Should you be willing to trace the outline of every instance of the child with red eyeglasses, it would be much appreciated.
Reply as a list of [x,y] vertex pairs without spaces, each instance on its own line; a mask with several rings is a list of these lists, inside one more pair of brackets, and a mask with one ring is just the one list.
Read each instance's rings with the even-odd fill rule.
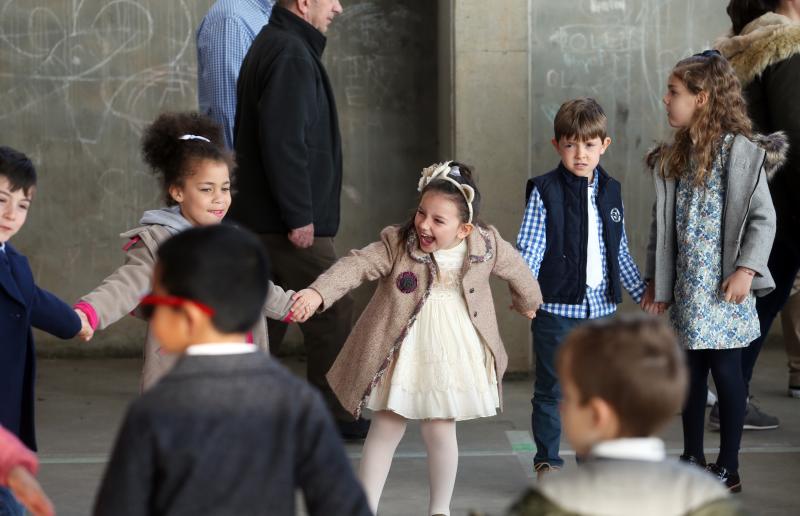
[[309,516],[368,516],[372,514],[320,393],[253,345],[246,343],[246,334],[261,317],[265,297],[270,302],[267,284],[260,279],[269,276],[266,254],[256,236],[227,224],[188,229],[164,243],[157,252],[152,294],[142,299],[142,313],[150,321],[150,329],[165,350],[179,357],[171,370],[154,386],[131,404],[121,428],[94,506],[94,515],[219,514],[264,514],[290,516],[296,514],[296,490],[302,493]]
[[[234,155],[224,146],[220,127],[212,120],[196,113],[167,113],[161,115],[145,131],[142,143],[143,158],[160,181],[167,208],[145,211],[138,226],[120,235],[128,241],[123,248],[126,254],[125,263],[75,305],[76,311],[86,316],[90,325],[81,331],[80,337],[88,341],[97,329],[104,329],[130,313],[135,313],[143,294],[150,290],[156,251],[165,240],[189,228],[219,224],[231,205],[231,171],[234,166]],[[145,343],[142,389],[147,390],[173,365],[175,357],[162,352],[162,348],[149,331]],[[287,292],[269,282],[270,300],[263,308],[263,316],[279,320],[291,320],[292,292]],[[260,317],[249,333],[251,340],[262,349],[268,349],[267,330],[264,317]]]

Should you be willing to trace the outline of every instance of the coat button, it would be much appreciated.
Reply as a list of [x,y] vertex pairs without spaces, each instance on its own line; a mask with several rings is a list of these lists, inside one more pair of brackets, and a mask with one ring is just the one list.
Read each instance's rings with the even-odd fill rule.
[[470,288],[469,291],[469,293],[474,293],[475,291],[475,289],[474,288]]

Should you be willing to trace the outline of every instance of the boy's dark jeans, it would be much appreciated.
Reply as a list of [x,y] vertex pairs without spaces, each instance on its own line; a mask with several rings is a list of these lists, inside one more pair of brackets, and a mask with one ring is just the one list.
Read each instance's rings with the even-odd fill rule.
[[749,395],[749,387],[756,362],[764,341],[774,320],[782,309],[788,299],[794,282],[800,268],[800,237],[793,238],[784,236],[775,240],[769,257],[768,266],[776,284],[776,289],[766,296],[757,298],[756,304],[761,330],[761,337],[753,341],[742,351],[742,370],[747,394]]
[[556,371],[555,363],[556,353],[565,336],[573,329],[587,321],[586,319],[575,319],[559,316],[539,309],[532,323],[533,344],[536,359],[535,370],[534,395],[531,401],[533,406],[532,419],[532,430],[537,450],[534,459],[534,467],[539,464],[546,463],[556,467],[562,467],[564,461],[559,455],[561,424],[559,412],[559,403],[561,399],[561,390]]

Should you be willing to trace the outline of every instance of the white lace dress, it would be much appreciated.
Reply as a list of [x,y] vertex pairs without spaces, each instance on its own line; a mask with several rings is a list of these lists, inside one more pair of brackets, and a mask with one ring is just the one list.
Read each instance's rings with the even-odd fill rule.
[[467,250],[466,242],[462,242],[452,249],[433,252],[439,272],[428,298],[402,344],[397,357],[369,398],[366,406],[372,410],[390,410],[409,419],[447,419],[464,420],[495,415],[500,402],[493,357],[472,323],[462,291],[461,273]]

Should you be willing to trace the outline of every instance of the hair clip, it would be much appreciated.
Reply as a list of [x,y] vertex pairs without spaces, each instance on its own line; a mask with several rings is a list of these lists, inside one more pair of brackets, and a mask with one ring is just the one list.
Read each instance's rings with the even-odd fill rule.
[[709,49],[702,52],[694,54],[693,57],[701,57],[710,58],[714,56],[721,56],[721,53],[716,49]]
[[210,142],[212,141],[205,137],[197,135],[189,134],[185,134],[181,136],[180,135],[179,140],[199,140],[207,142],[208,143],[212,143]]

